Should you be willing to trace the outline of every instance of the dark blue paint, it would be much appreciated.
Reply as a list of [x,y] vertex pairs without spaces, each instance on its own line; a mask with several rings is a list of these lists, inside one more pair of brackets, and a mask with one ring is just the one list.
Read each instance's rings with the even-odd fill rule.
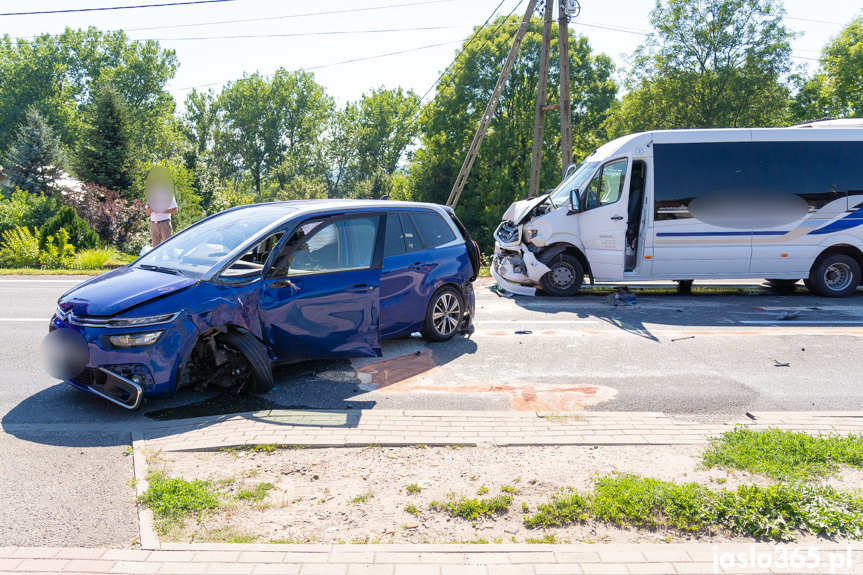
[[[148,374],[145,398],[171,397],[176,390],[179,373],[201,333],[215,327],[229,326],[252,334],[265,344],[272,364],[337,357],[372,357],[381,355],[381,340],[414,332],[422,327],[430,297],[440,286],[451,285],[462,291],[471,319],[475,310],[473,289],[470,281],[473,271],[466,245],[460,244],[385,258],[382,264],[367,270],[289,277],[293,285],[278,284],[278,280],[257,278],[246,283],[223,283],[218,280],[219,267],[196,279],[136,268],[134,263],[80,284],[62,296],[57,307],[76,314],[106,318],[142,317],[181,312],[170,324],[129,328],[81,327],[56,316],[51,320],[53,328],[78,330],[89,343],[89,367],[139,364]],[[343,214],[386,213],[394,208],[403,213],[422,209],[422,205],[390,202],[309,202],[290,202],[292,210],[274,210],[274,222],[249,242],[248,246],[258,243],[280,228],[290,232],[302,221]],[[158,341],[148,348],[110,349],[101,342],[105,335],[144,333],[164,331]],[[375,261],[381,262],[383,239],[381,232]],[[86,392],[90,389],[71,380],[66,382]],[[243,208],[230,210],[234,217],[242,217]]]

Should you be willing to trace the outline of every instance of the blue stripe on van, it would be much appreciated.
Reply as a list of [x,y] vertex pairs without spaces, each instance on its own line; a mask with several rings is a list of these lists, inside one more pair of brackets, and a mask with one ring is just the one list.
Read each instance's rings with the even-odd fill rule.
[[836,220],[825,226],[812,231],[807,235],[821,235],[843,231],[863,225],[863,209],[860,209],[840,219]]
[[771,235],[778,236],[789,233],[786,231],[742,231],[740,232],[663,232],[657,233],[657,236],[664,237],[706,236],[749,236],[753,235],[762,236],[767,236]]

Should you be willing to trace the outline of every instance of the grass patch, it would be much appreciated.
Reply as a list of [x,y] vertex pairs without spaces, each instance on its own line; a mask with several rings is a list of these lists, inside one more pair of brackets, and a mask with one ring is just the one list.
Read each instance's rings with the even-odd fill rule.
[[63,276],[65,275],[96,276],[106,272],[109,270],[78,270],[56,269],[20,268],[0,268],[0,276],[30,276],[53,275]]
[[848,465],[857,468],[863,467],[863,435],[839,436],[811,436],[803,433],[780,430],[775,428],[762,431],[754,431],[739,425],[732,431],[724,433],[719,437],[711,439],[711,444],[703,455],[703,464],[708,467],[718,467],[743,470],[782,480],[803,480],[821,477],[834,473],[840,464]]
[[485,486],[480,486],[478,490],[477,491],[477,495],[481,495],[480,496],[488,493],[489,491],[489,489]]
[[417,494],[421,493],[422,489],[421,487],[416,484],[410,484],[405,487],[405,488],[408,494]]
[[799,483],[784,483],[766,487],[746,485],[734,490],[713,491],[696,483],[675,483],[626,474],[599,477],[592,492],[585,494],[574,492],[555,496],[549,503],[540,505],[536,514],[524,517],[524,524],[530,528],[560,527],[592,518],[615,524],[654,528],[672,528],[685,531],[707,531],[722,529],[732,534],[792,541],[797,531],[832,537],[839,536],[854,538],[863,538],[863,495],[841,492],[830,487]]
[[416,505],[410,504],[409,504],[404,507],[405,512],[414,516],[418,516],[420,512]]
[[525,543],[540,544],[556,544],[560,543],[555,534],[547,533],[541,538],[533,538],[529,537],[525,539]]
[[359,504],[363,504],[368,502],[374,495],[370,490],[353,498],[348,502]]
[[470,521],[483,515],[490,516],[502,514],[507,512],[512,501],[512,496],[505,496],[501,495],[493,498],[481,499],[469,499],[464,497],[456,498],[451,498],[445,502],[432,502],[430,505],[431,509],[443,511],[454,517],[459,517]]
[[210,481],[195,480],[191,482],[176,478],[168,478],[157,472],[150,472],[147,477],[149,484],[148,490],[141,495],[141,504],[153,511],[157,530],[164,535],[181,523],[184,518],[194,515],[201,515],[207,511],[219,507],[220,503],[219,497]]
[[[537,528],[560,527],[571,524],[586,521],[588,517],[589,501],[583,496],[576,493],[553,497],[549,503],[539,505],[536,514],[524,517],[524,524],[530,528]],[[523,511],[528,514],[529,510],[523,503]]]
[[259,444],[252,447],[250,451],[254,452],[271,453],[275,452],[279,448],[278,444]]
[[196,542],[223,543],[254,543],[258,541],[261,536],[257,534],[237,530],[231,527],[225,526],[206,531],[201,535],[195,535]]
[[501,492],[512,494],[517,494],[519,493],[519,489],[515,487],[511,486],[502,486],[501,488]]
[[262,501],[266,496],[268,491],[274,489],[274,485],[271,483],[260,483],[251,488],[242,487],[237,490],[236,496],[239,500],[248,501]]

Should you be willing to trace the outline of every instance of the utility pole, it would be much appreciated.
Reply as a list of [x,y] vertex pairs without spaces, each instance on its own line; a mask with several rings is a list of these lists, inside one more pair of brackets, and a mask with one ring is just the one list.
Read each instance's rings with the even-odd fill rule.
[[569,48],[568,24],[569,16],[565,8],[565,0],[559,0],[559,16],[558,20],[559,30],[559,72],[561,127],[561,141],[562,175],[566,170],[573,158],[572,143],[571,110],[570,77],[568,46]]
[[536,105],[535,120],[529,186],[529,198],[537,197],[540,181],[543,137],[544,133],[545,113],[550,107],[546,107],[551,37],[552,16],[553,8],[552,0],[545,0],[543,34],[541,47],[539,84]]
[[480,121],[478,129],[475,135],[447,202],[447,206],[455,208],[457,204],[478,153],[480,147],[492,120],[502,92],[503,87],[511,71],[517,54],[526,32],[537,2],[537,0],[529,0],[527,9],[516,33],[513,43],[498,79],[486,109]]

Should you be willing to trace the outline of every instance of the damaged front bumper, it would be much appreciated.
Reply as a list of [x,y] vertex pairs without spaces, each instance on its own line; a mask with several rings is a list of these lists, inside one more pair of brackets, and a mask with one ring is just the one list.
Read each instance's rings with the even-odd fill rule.
[[537,258],[535,253],[525,244],[520,241],[522,236],[521,227],[505,221],[498,228],[495,232],[495,255],[490,268],[491,273],[501,287],[512,294],[533,296],[541,278],[551,270]]

